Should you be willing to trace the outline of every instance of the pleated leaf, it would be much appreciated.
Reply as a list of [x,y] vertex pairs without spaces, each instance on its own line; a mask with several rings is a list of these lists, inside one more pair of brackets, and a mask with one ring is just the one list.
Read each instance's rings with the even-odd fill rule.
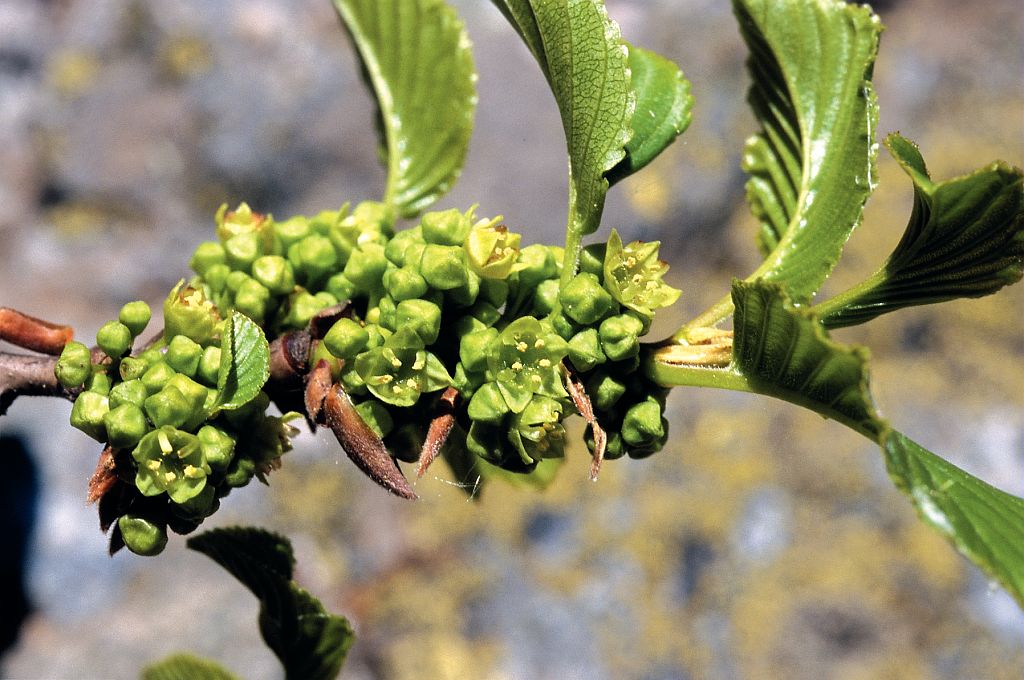
[[690,83],[674,62],[652,51],[629,45],[629,66],[631,73],[631,84],[636,101],[635,111],[631,120],[632,136],[626,147],[626,157],[608,173],[608,180],[612,185],[643,168],[669,146],[690,125],[693,102]]
[[385,200],[406,217],[417,214],[447,192],[460,174],[469,144],[477,99],[476,76],[469,39],[455,10],[442,0],[334,0],[334,4],[358,51],[365,75],[376,96],[387,176]]
[[215,662],[188,654],[174,654],[143,669],[141,673],[142,680],[237,680],[237,676],[231,673]]
[[260,326],[241,313],[235,311],[225,325],[221,342],[221,361],[218,374],[218,405],[220,409],[231,410],[239,408],[257,396],[270,376],[269,366],[270,358],[269,344]]
[[635,96],[630,86],[627,48],[616,25],[608,16],[602,0],[492,0],[523,38],[545,75],[558,105],[567,143],[570,170],[569,191],[569,215],[566,239],[566,270],[574,272],[582,236],[594,232],[599,224],[609,183],[605,175],[625,157],[625,147],[631,136],[630,122],[635,106]]
[[886,145],[914,184],[914,207],[904,235],[884,266],[866,281],[819,306],[823,323],[829,327],[848,326],[865,322],[881,314],[909,306],[935,303],[963,297],[979,297],[991,294],[1021,279],[1024,269],[1024,187],[1021,171],[998,161],[968,175],[937,183],[932,181],[917,146],[897,133],[886,138]]
[[890,475],[897,487],[907,494],[923,520],[949,540],[954,547],[998,581],[1024,606],[1024,501],[990,485],[955,466],[896,431],[876,412],[868,389],[867,350],[845,346],[831,340],[813,312],[793,306],[780,287],[767,282],[739,283],[734,284],[734,358],[729,370],[745,377],[753,391],[780,398],[812,409],[845,424],[878,442],[882,450]]
[[873,187],[876,145],[873,141],[878,109],[870,80],[882,25],[869,9],[835,0],[734,0],[734,8],[744,40],[750,51],[748,66],[753,82],[747,97],[762,130],[747,141],[742,165],[751,176],[746,189],[752,212],[760,223],[758,241],[766,260],[749,279],[763,278],[783,283],[794,300],[804,301],[814,294],[834,267],[849,236],[861,219],[863,206]]
[[319,601],[291,580],[294,560],[290,543],[284,538],[261,529],[234,527],[209,531],[189,539],[188,547],[207,555],[227,570],[256,595],[261,604],[259,619],[261,633],[266,643],[282,662],[288,679],[328,680],[337,676],[354,638],[352,628],[345,618],[328,613]]

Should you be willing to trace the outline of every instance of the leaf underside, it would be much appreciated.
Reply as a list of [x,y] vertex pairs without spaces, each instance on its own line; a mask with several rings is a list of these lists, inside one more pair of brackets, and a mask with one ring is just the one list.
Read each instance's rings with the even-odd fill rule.
[[635,105],[635,95],[630,86],[627,50],[616,25],[608,16],[602,0],[492,0],[524,39],[546,77],[557,102],[567,142],[570,169],[569,190],[569,216],[567,230],[567,269],[574,271],[581,237],[597,230],[609,184],[605,175],[625,157],[625,147],[631,136],[630,123]]
[[626,157],[607,173],[608,182],[613,185],[646,166],[686,130],[691,121],[693,101],[690,84],[676,64],[668,59],[648,50],[629,45],[629,57],[630,79],[636,102],[635,110],[631,120],[632,136],[626,146]]
[[753,214],[760,222],[758,241],[766,260],[747,280],[762,278],[783,283],[790,296],[799,303],[810,298],[830,273],[853,229],[860,223],[864,203],[873,189],[876,146],[873,140],[877,117],[877,104],[870,80],[882,25],[868,7],[849,5],[838,0],[733,0],[742,35],[750,51],[748,66],[753,82],[747,99],[763,129],[747,141],[742,165],[751,176],[746,190]]
[[914,184],[914,205],[906,231],[885,265],[864,283],[820,305],[821,321],[830,328],[863,323],[879,315],[910,306],[936,303],[962,297],[979,297],[995,293],[1004,286],[1019,281],[1024,273],[1024,182],[1021,171],[998,161],[968,175],[937,183],[931,180],[918,147],[897,133],[886,138],[886,145]]
[[875,440],[881,447],[890,476],[897,487],[907,494],[923,520],[947,538],[955,548],[996,579],[1024,606],[1024,501],[993,487],[930,452],[892,428],[876,411],[868,389],[867,352],[862,348],[848,347],[832,341],[813,312],[795,307],[778,285],[762,282],[734,284],[734,360],[730,369],[746,378],[755,391],[806,406],[843,423]]
[[334,4],[358,51],[366,78],[374,91],[378,108],[378,124],[383,134],[382,147],[387,169],[386,201],[407,217],[417,214],[448,191],[460,174],[469,144],[477,100],[476,75],[469,39],[455,10],[442,0],[334,0]]
[[222,566],[257,596],[261,603],[259,619],[261,632],[266,643],[281,661],[288,679],[330,680],[337,676],[354,638],[352,628],[345,618],[327,613],[320,601],[291,581],[294,560],[289,542],[284,538],[261,529],[233,527],[212,530],[191,538],[186,542],[189,548],[205,554]]
[[218,404],[221,409],[230,410],[239,408],[257,396],[268,379],[270,374],[269,368],[270,356],[269,345],[260,326],[236,310],[225,325],[221,346],[221,361],[218,374]]

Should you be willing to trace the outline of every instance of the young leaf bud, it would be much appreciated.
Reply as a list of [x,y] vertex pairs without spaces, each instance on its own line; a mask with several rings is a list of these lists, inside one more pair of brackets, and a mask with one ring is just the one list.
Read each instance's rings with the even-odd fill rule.
[[560,292],[559,299],[565,314],[579,324],[588,325],[595,324],[616,309],[617,305],[611,295],[603,288],[595,274],[581,273],[574,277]]
[[82,343],[73,340],[65,345],[55,366],[54,373],[60,383],[65,387],[74,388],[82,386],[91,375],[92,369],[90,349]]
[[148,431],[149,427],[142,409],[131,403],[122,403],[105,414],[103,419],[108,442],[111,446],[125,449],[134,447],[138,442]]
[[140,335],[148,324],[151,318],[151,310],[148,304],[143,301],[135,301],[127,303],[121,307],[118,317],[119,321],[128,328],[133,338]]
[[98,330],[96,338],[97,344],[103,352],[113,359],[118,359],[127,352],[131,345],[133,337],[131,332],[126,325],[118,321],[108,321]]
[[160,554],[166,546],[168,539],[165,525],[157,523],[146,518],[135,514],[124,514],[118,520],[118,527],[125,545],[131,552],[141,556],[154,556]]

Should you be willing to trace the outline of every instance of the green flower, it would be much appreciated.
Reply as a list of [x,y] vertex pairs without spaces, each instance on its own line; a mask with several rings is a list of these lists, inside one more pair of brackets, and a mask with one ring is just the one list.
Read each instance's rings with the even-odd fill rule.
[[555,458],[564,456],[565,432],[561,422],[564,405],[561,401],[539,395],[532,398],[524,410],[515,418],[514,426],[509,432],[509,438],[523,456],[536,462],[546,458]]
[[486,279],[506,279],[512,271],[518,257],[521,238],[520,234],[511,232],[503,225],[495,225],[496,220],[475,226],[469,233],[464,245],[470,265],[479,276]]
[[652,315],[655,309],[672,305],[682,292],[665,284],[661,279],[669,268],[666,262],[658,260],[659,242],[646,243],[635,241],[624,247],[618,233],[613,229],[608,240],[604,263],[604,286],[619,303],[646,316]]
[[268,254],[272,252],[274,240],[274,223],[271,216],[253,212],[249,205],[243,202],[235,211],[229,211],[226,204],[222,204],[218,210],[215,217],[217,235],[220,240],[224,244],[235,236],[249,234],[256,236],[259,252]]
[[411,406],[416,403],[421,393],[439,390],[452,385],[452,379],[443,365],[437,357],[424,349],[425,344],[415,330],[404,328],[396,332],[385,341],[383,345],[360,354],[355,361],[355,369],[371,393],[386,403],[397,406]]
[[513,412],[520,413],[525,409],[534,394],[558,398],[567,397],[562,381],[560,364],[568,351],[567,343],[554,333],[550,326],[532,317],[521,317],[507,326],[488,350],[488,369],[495,377],[502,395]]
[[211,470],[205,458],[199,438],[169,426],[164,426],[145,435],[131,453],[138,466],[136,485],[144,496],[155,496],[166,491],[173,502],[183,503],[200,494],[204,488]]
[[185,286],[183,279],[172,290],[164,302],[164,337],[171,338],[177,335],[183,335],[202,345],[206,345],[213,339],[221,319],[219,312],[213,303],[207,299],[203,290]]

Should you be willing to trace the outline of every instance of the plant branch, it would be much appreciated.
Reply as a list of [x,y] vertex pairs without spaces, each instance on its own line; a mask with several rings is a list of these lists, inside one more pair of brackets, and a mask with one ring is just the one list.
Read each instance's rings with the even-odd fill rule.
[[0,416],[6,414],[8,408],[18,396],[45,396],[72,399],[78,390],[69,390],[59,383],[54,373],[57,357],[51,356],[38,356],[0,352]]

